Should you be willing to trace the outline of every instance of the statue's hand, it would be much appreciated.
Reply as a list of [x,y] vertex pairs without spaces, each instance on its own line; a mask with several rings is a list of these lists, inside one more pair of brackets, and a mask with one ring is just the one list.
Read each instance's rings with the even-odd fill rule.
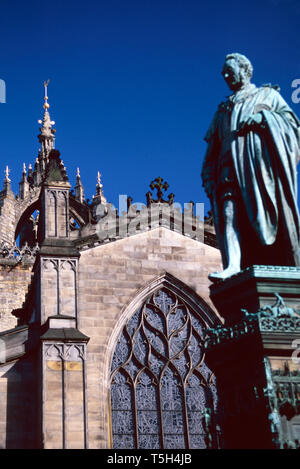
[[246,121],[242,122],[241,126],[240,127],[240,132],[244,132],[256,126],[261,126],[261,125],[263,121],[263,115],[260,113],[256,113],[248,118]]

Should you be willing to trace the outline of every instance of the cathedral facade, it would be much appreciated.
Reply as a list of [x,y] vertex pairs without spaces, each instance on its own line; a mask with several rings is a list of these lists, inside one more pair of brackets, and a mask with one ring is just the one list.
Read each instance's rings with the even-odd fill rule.
[[0,448],[90,449],[187,449],[297,446],[300,436],[300,366],[297,360],[297,347],[300,343],[300,318],[298,311],[300,292],[300,269],[255,266],[229,280],[210,287],[208,273],[221,268],[221,259],[210,220],[203,221],[194,215],[192,204],[184,214],[175,209],[173,193],[165,201],[163,193],[167,186],[160,177],[151,182],[151,188],[158,196],[148,191],[146,209],[140,211],[128,197],[126,214],[117,213],[105,199],[99,173],[93,202],[86,201],[79,170],[75,188],[71,189],[66,169],[58,151],[54,149],[55,131],[50,117],[48,99],[46,95],[39,139],[41,147],[33,168],[23,169],[18,195],[13,193],[7,170],[0,198],[0,396]]

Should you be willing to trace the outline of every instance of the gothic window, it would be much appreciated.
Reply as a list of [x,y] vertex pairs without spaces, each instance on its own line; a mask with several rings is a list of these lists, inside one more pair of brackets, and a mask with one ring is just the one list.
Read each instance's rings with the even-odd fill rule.
[[[212,415],[216,411],[217,399],[214,377],[206,365],[203,344],[204,332],[206,327],[198,312],[192,309],[178,296],[163,286],[148,298],[127,322],[122,331],[113,356],[111,372],[111,405],[113,444],[114,448],[166,449],[207,448],[207,437],[204,413],[209,408]],[[211,445],[216,446],[217,442],[213,441]]]

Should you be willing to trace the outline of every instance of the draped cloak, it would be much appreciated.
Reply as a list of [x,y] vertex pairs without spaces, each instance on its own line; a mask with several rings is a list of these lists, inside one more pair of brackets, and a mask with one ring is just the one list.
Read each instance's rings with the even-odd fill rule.
[[[222,157],[222,139],[229,139],[230,159],[239,193],[241,213],[248,225],[247,230],[253,230],[256,247],[276,246],[276,250],[272,255],[273,265],[299,265],[299,218],[297,204],[297,172],[296,168],[300,155],[300,122],[279,93],[268,84],[259,88],[252,84],[229,97],[227,101],[221,103],[205,136],[208,146],[202,170],[203,185],[207,188],[207,183],[212,184],[211,202],[217,235],[222,236],[220,225],[222,216],[222,202],[217,198],[218,176],[218,166]],[[261,113],[263,118],[262,126],[256,126],[241,133],[241,124],[257,113]],[[250,258],[245,264],[261,263]],[[282,250],[280,256],[275,257],[278,249]],[[283,258],[282,251],[286,253]]]

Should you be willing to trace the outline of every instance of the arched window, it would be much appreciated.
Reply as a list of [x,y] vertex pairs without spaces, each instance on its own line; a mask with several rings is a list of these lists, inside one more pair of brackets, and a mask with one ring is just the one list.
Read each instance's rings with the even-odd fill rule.
[[[111,371],[111,405],[113,448],[167,449],[204,448],[208,446],[207,434],[208,422],[205,418],[209,412],[211,417],[217,410],[217,397],[214,376],[205,364],[203,341],[206,326],[199,313],[191,309],[184,300],[164,286],[149,296],[143,304],[126,323],[119,338],[113,357]],[[209,444],[210,448],[218,446],[217,439],[214,435]],[[209,425],[215,420],[210,418]]]

